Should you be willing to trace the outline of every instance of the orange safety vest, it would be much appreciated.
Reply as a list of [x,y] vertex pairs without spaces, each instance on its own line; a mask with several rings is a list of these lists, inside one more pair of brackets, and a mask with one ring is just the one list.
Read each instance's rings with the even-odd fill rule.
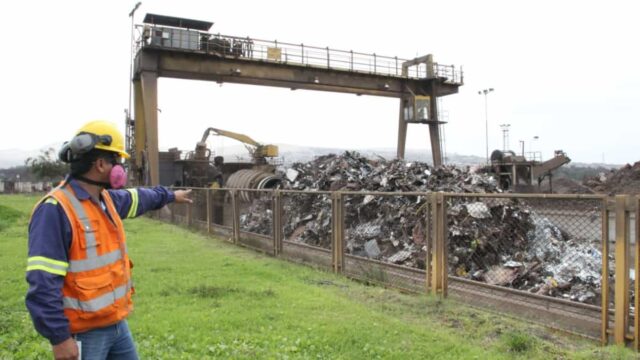
[[52,198],[56,199],[66,214],[71,225],[72,237],[69,253],[69,266],[64,279],[63,292],[64,315],[69,319],[71,333],[78,333],[114,324],[127,317],[133,308],[132,299],[131,265],[127,252],[125,234],[122,222],[107,191],[103,190],[101,195],[111,219],[105,213],[100,206],[89,199],[79,201],[70,185],[56,187],[39,202]]

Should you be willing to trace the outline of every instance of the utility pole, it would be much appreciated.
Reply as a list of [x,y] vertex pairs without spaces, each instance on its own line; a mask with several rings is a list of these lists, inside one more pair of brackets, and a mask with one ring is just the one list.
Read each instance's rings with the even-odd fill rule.
[[489,140],[488,133],[488,112],[487,95],[495,90],[492,88],[488,88],[488,89],[484,89],[477,92],[479,93],[477,94],[484,95],[485,103],[485,135],[486,157],[486,163],[489,164],[489,151],[488,138]]
[[137,2],[135,6],[128,15],[131,19],[131,29],[130,34],[131,38],[130,43],[130,65],[129,86],[128,113],[130,117],[131,112],[132,92],[132,86],[133,64],[134,38],[134,15],[136,11],[140,6],[142,2]]
[[510,124],[501,124],[500,126],[502,130],[503,134],[503,151],[508,151],[510,146],[509,143],[509,130]]
[[132,87],[133,65],[134,39],[134,16],[136,11],[140,6],[142,2],[137,2],[136,4],[129,14],[130,19],[131,17],[130,42],[130,62],[129,66],[130,70],[128,82],[129,84],[128,107],[125,111],[126,115],[125,122],[125,145],[127,151],[132,151],[131,147],[132,143],[132,135],[130,130],[132,125],[131,113],[132,99]]

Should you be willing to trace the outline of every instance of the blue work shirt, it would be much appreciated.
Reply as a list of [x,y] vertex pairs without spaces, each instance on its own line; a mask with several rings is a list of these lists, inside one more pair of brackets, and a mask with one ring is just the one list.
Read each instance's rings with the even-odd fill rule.
[[[49,340],[52,346],[62,342],[71,336],[68,319],[64,316],[62,290],[64,282],[64,275],[56,274],[54,269],[45,268],[28,270],[25,276],[29,286],[25,301],[36,329],[40,334]],[[34,212],[29,225],[28,258],[41,257],[52,263],[58,262],[69,263],[69,251],[72,238],[72,232],[70,222],[61,206],[52,197],[38,205]],[[141,188],[122,190],[107,190],[113,201],[118,216],[123,219],[136,217],[148,211],[158,209],[175,200],[174,193],[161,185],[151,189]],[[70,178],[69,183],[80,201],[93,201],[88,192],[81,187],[76,180]]]

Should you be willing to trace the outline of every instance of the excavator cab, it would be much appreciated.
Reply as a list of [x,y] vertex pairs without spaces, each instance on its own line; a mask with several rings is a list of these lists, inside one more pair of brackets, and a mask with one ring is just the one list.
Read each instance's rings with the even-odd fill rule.
[[274,145],[263,145],[259,148],[261,149],[261,153],[257,155],[264,157],[278,157],[279,153],[279,151],[278,146]]

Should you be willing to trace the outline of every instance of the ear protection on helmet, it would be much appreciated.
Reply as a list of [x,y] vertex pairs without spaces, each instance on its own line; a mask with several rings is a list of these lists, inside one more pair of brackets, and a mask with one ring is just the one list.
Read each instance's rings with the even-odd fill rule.
[[80,156],[94,149],[97,144],[108,146],[110,146],[113,138],[109,135],[98,135],[90,133],[82,132],[73,137],[72,140],[64,143],[58,154],[59,159],[64,162],[69,163],[73,161],[78,160]]
[[69,163],[72,161],[71,156],[71,151],[69,146],[69,142],[64,142],[62,147],[61,148],[58,153],[58,159],[61,161],[65,163]]

